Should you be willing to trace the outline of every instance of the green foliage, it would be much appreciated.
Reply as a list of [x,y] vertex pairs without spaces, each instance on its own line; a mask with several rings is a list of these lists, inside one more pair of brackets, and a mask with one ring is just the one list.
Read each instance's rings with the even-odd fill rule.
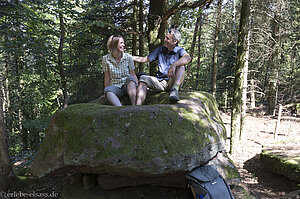
[[59,85],[56,79],[54,62],[55,52],[55,43],[53,35],[53,31],[49,31],[52,27],[49,21],[45,20],[45,15],[32,7],[24,3],[12,4],[8,3],[3,8],[1,18],[1,27],[7,27],[0,32],[3,39],[0,44],[2,57],[0,65],[2,70],[1,75],[2,82],[1,86],[3,91],[5,109],[4,107],[5,121],[9,137],[10,147],[11,154],[18,154],[21,150],[36,149],[43,137],[43,133],[51,116],[58,108],[56,100],[56,91]]

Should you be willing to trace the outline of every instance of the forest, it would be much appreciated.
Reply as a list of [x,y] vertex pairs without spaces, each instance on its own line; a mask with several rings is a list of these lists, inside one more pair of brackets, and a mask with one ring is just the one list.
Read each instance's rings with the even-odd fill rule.
[[[0,0],[0,60],[1,146],[6,137],[10,161],[14,163],[24,159],[24,167],[30,164],[44,138],[46,129],[52,116],[56,111],[73,104],[89,102],[103,95],[103,75],[101,65],[101,59],[108,51],[106,44],[110,35],[119,34],[124,37],[127,53],[134,55],[144,56],[163,43],[165,32],[172,27],[180,30],[183,38],[179,45],[191,55],[192,60],[186,67],[186,75],[182,91],[203,91],[211,93],[216,99],[221,111],[232,113],[231,124],[231,136],[236,137],[242,130],[243,118],[247,110],[260,106],[266,107],[266,114],[275,115],[279,105],[283,105],[291,114],[300,115],[300,2],[295,0],[145,0],[5,0]],[[141,72],[154,75],[156,71],[156,64],[136,64],[136,73]],[[231,144],[235,144],[237,139],[233,139]]]

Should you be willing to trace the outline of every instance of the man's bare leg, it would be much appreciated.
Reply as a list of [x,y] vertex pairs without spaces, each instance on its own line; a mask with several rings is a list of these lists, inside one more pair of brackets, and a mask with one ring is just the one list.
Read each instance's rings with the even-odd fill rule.
[[178,86],[178,87],[183,83],[185,72],[185,66],[180,66],[176,68],[175,76],[174,81],[174,82],[173,86]]
[[177,103],[175,102],[179,101],[178,93],[179,87],[182,83],[184,79],[185,69],[185,67],[184,66],[180,66],[176,68],[175,78],[174,76],[173,82],[170,82],[171,85],[169,99],[170,103]]

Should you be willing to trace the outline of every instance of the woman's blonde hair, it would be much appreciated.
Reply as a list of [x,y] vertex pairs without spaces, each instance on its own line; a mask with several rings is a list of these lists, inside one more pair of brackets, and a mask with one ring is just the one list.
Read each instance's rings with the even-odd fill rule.
[[123,38],[121,35],[111,35],[108,40],[107,44],[107,48],[114,54],[116,53],[118,45],[120,39]]

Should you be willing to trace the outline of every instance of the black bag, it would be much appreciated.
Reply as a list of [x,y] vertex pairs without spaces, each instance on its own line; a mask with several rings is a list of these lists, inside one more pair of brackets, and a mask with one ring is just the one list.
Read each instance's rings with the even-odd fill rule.
[[224,179],[221,175],[213,165],[206,165],[204,166],[195,168],[191,172],[186,175],[186,177],[188,181],[187,187],[189,192],[189,198],[194,199],[232,199],[234,198],[231,192],[230,188]]

